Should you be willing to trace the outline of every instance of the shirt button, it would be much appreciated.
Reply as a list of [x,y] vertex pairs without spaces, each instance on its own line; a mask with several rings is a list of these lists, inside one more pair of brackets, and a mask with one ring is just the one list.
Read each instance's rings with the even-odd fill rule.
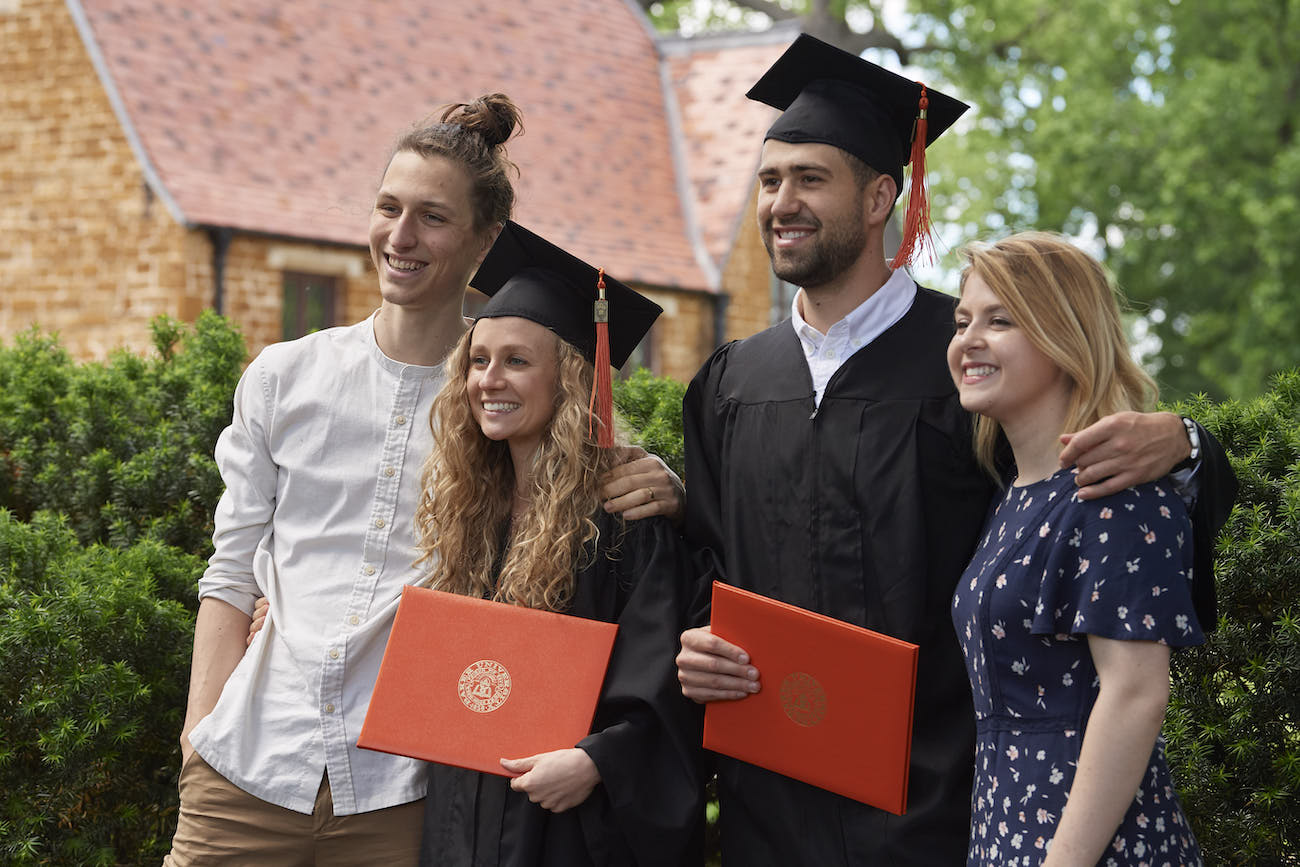
[[325,707],[326,712],[331,714],[335,712],[335,707],[333,703],[328,703]]
[[385,526],[386,522],[383,518],[377,518],[374,523],[375,527],[381,529]]
[[384,468],[383,472],[386,477],[391,477],[395,475],[395,467],[389,466]]
[[329,653],[329,657],[335,660],[339,658],[339,653],[337,649],[330,649]]
[[395,423],[400,426],[406,424],[406,418],[404,415],[400,415],[395,418]]
[[359,624],[359,617],[355,615],[351,615],[348,619],[349,624],[354,626]]
[[[375,574],[376,570],[373,565],[366,565],[363,569],[364,574],[368,576]],[[382,527],[382,520],[377,524]]]

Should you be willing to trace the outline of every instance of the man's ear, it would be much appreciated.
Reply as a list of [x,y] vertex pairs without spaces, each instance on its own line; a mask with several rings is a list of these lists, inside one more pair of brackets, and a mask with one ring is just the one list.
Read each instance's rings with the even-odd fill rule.
[[496,223],[488,228],[483,234],[482,239],[482,246],[476,258],[476,267],[481,264],[492,247],[504,227],[504,223]]
[[898,196],[898,188],[892,176],[882,173],[870,182],[864,191],[865,199],[865,205],[864,209],[868,225],[882,225],[889,219]]

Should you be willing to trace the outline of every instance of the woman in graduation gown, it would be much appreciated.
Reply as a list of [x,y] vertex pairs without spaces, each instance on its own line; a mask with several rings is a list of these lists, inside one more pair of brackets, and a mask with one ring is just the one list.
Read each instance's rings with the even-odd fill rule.
[[[440,765],[431,765],[421,863],[431,865],[680,865],[700,862],[703,793],[698,771],[699,715],[678,691],[673,660],[691,581],[689,561],[674,529],[662,518],[626,522],[601,510],[597,479],[615,463],[611,418],[589,408],[608,404],[608,365],[621,366],[661,311],[653,303],[514,223],[508,223],[472,283],[493,298],[447,360],[447,381],[430,411],[437,444],[424,469],[424,492],[417,514],[417,530],[434,589],[616,623],[619,628],[590,734],[571,748],[532,756],[503,756],[502,766],[513,778]],[[592,310],[600,282],[608,297],[608,348],[599,346]],[[593,398],[593,379],[605,377]]]

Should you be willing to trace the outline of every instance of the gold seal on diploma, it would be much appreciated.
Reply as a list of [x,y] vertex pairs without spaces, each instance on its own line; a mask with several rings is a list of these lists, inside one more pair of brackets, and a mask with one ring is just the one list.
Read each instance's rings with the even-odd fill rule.
[[805,672],[794,672],[787,676],[781,684],[780,695],[782,706],[787,716],[798,725],[809,727],[816,726],[824,720],[827,712],[827,697],[824,689],[815,678]]
[[467,667],[461,674],[458,684],[458,694],[463,704],[472,711],[479,713],[489,713],[501,707],[509,697],[511,689],[511,678],[506,668],[495,660],[480,660]]

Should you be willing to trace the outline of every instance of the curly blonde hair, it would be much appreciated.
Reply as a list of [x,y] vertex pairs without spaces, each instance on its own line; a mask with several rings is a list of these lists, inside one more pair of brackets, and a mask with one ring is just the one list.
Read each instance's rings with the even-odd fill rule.
[[[976,273],[999,299],[1033,345],[1064,371],[1070,383],[1071,393],[1063,431],[1077,431],[1116,411],[1151,409],[1159,393],[1155,381],[1133,360],[1120,317],[1121,294],[1103,265],[1056,233],[1023,232],[988,245],[971,245],[962,251],[967,263],[961,277],[962,290],[970,276]],[[981,464],[996,476],[994,466],[1001,426],[994,420],[980,415],[975,420],[975,452]]]
[[467,384],[473,328],[458,341],[446,361],[447,379],[433,403],[429,416],[436,444],[422,471],[422,492],[415,518],[421,563],[430,563],[430,574],[422,583],[435,589],[538,609],[564,611],[572,598],[576,574],[588,545],[600,535],[592,517],[600,505],[598,479],[615,464],[612,450],[599,448],[588,435],[588,405],[594,374],[594,366],[570,345],[556,336],[558,367],[555,411],[532,461],[530,504],[525,514],[510,527],[504,562],[500,562],[503,533],[510,520],[516,477],[507,443],[486,438],[471,414]]

